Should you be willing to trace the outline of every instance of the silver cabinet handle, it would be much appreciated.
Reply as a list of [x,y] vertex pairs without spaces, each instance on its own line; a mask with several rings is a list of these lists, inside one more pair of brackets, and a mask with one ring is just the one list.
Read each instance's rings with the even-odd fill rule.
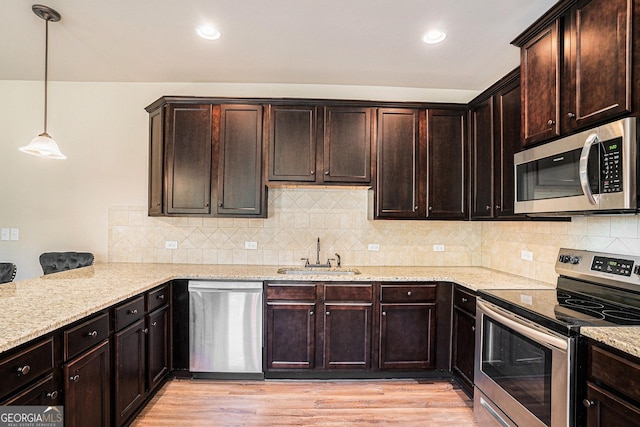
[[555,120],[550,119],[549,121],[548,119],[547,125],[551,126],[555,124],[556,123]]
[[462,296],[461,301],[464,303],[468,302],[468,299],[464,297],[463,298]]
[[568,112],[570,113],[567,113],[567,117],[570,119],[572,119],[576,118],[576,114],[572,112]]
[[383,311],[382,314],[384,316],[386,316],[387,312],[386,314],[386,311]]
[[144,328],[143,330],[142,328],[142,332],[145,334],[148,334],[149,330],[148,328]]
[[157,326],[157,322],[154,322],[150,325],[153,327]]
[[18,377],[19,376],[26,375],[30,372],[30,368],[31,369],[29,365],[24,365],[26,366],[20,367],[17,370]]
[[315,171],[313,170],[311,170],[310,173],[310,175],[315,175]]
[[585,398],[582,402],[583,404],[586,408],[591,408],[589,407],[595,406],[595,401],[591,400]]
[[94,330],[95,331],[92,331],[88,333],[87,332],[87,337],[93,338],[97,337],[98,333],[98,332]]
[[129,309],[128,314],[136,314],[138,313],[137,309],[132,309],[134,310],[130,310]]
[[52,400],[54,400],[56,399],[58,395],[58,391],[51,391],[53,392],[48,392],[46,395],[46,397]]
[[330,312],[328,311],[327,310],[326,315],[330,315]]
[[80,378],[78,374],[75,375],[70,377],[69,380],[73,382],[77,382],[79,379]]
[[310,311],[309,314],[311,316],[315,315],[314,314],[314,311]]
[[157,296],[157,299],[162,300],[166,297],[165,296],[164,294],[161,294]]
[[490,211],[491,210],[491,206],[490,205],[486,205],[485,207],[487,211]]
[[411,290],[410,292],[409,290],[407,293],[408,296],[411,296],[412,294]]
[[329,171],[325,171],[324,174],[328,176],[329,175]]

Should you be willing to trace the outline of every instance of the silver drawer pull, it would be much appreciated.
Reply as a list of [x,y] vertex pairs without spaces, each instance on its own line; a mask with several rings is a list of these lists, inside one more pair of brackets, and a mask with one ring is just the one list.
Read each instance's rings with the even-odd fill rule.
[[138,310],[137,312],[137,309],[132,309],[134,310],[128,310],[128,312],[126,313],[131,314],[137,314]]
[[410,292],[409,290],[407,293],[408,296],[411,296],[412,294],[411,290]]
[[93,338],[97,337],[98,333],[98,332],[94,330],[94,331],[87,333],[87,336],[91,338]]
[[310,311],[309,314],[310,316],[314,315],[314,311]]
[[73,382],[77,382],[79,379],[80,378],[78,374],[75,375],[70,377],[69,380]]
[[585,399],[582,402],[585,407],[588,408],[589,408],[595,405],[595,402],[593,400]]
[[154,322],[150,325],[153,327],[157,326],[157,322]]
[[162,300],[165,298],[165,295],[161,294],[157,296],[157,299]]
[[330,312],[328,311],[327,310],[326,315],[330,315]]
[[386,316],[387,313],[383,311],[382,314],[384,316]]
[[468,302],[468,299],[464,297],[463,298],[462,296],[461,301],[464,303]]
[[144,328],[143,330],[142,328],[142,332],[145,334],[148,334],[149,330],[148,328]]
[[30,368],[31,369],[29,365],[24,365],[26,366],[20,367],[17,370],[18,377],[19,376],[26,375],[30,372]]
[[52,400],[54,400],[56,399],[58,395],[58,391],[51,391],[53,392],[48,392],[46,395],[46,397]]

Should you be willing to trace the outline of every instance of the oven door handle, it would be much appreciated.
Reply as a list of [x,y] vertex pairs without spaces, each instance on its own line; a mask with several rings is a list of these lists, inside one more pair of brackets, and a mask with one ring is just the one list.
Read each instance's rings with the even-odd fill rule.
[[594,133],[589,135],[585,141],[584,145],[581,152],[579,163],[579,178],[582,190],[584,194],[592,205],[597,205],[597,202],[591,190],[589,181],[588,172],[588,166],[589,154],[591,147],[599,142],[599,139],[597,134]]
[[479,300],[477,302],[477,307],[486,314],[495,319],[504,325],[509,327],[515,331],[535,341],[558,349],[566,352],[568,348],[567,340],[562,339],[547,333],[539,331],[510,317],[508,317],[498,312],[487,304]]

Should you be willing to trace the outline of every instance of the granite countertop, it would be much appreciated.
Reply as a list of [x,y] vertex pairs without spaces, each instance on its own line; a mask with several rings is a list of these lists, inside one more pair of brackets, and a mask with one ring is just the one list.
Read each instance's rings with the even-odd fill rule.
[[518,288],[551,288],[555,286],[529,279],[480,267],[356,267],[362,274],[346,276],[326,275],[285,275],[277,273],[278,266],[168,264],[107,263],[0,285],[0,353],[83,318],[170,280],[179,279],[261,280],[316,281],[447,281],[457,283],[475,291],[479,289]]
[[614,327],[584,327],[580,329],[581,335],[588,337],[634,356],[640,358],[640,326],[618,326]]

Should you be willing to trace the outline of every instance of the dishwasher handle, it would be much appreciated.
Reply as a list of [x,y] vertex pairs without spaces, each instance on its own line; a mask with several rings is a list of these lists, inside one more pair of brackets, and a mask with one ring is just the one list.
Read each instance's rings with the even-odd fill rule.
[[188,291],[224,292],[235,291],[235,292],[252,291],[262,291],[263,287],[262,282],[252,282],[210,281],[190,281],[188,285]]

